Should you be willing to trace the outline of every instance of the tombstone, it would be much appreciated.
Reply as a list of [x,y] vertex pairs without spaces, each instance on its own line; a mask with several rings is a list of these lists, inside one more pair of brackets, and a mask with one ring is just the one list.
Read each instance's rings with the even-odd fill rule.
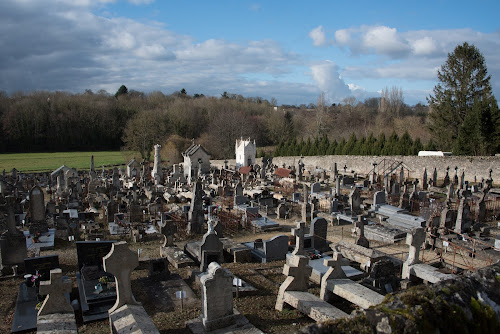
[[140,305],[135,299],[132,293],[131,286],[130,276],[132,272],[139,264],[138,254],[128,248],[127,243],[123,241],[124,242],[113,243],[110,252],[102,258],[103,266],[104,270],[114,275],[116,284],[116,292],[117,296],[115,304],[108,311],[110,314],[124,305]]
[[402,166],[400,171],[399,178],[399,185],[402,185],[403,184],[405,180],[404,173],[404,167]]
[[393,182],[392,185],[391,190],[391,194],[394,195],[399,195],[400,193],[400,184],[396,182]]
[[193,187],[191,205],[188,214],[188,234],[201,234],[203,230],[204,221],[203,198],[204,194],[201,181],[197,180],[194,184]]
[[277,213],[278,218],[282,219],[286,219],[287,213],[286,204],[284,203],[280,203],[278,206],[276,211]]
[[45,281],[40,282],[39,291],[40,295],[47,295],[38,313],[39,316],[58,313],[62,314],[67,313],[73,314],[74,312],[72,305],[66,297],[65,293],[70,293],[72,290],[72,283],[70,278],[63,278],[61,269],[52,269],[50,272],[50,279]]
[[284,282],[280,286],[275,307],[276,310],[281,311],[283,310],[284,299],[284,295],[286,291],[303,291],[307,290],[309,278],[313,269],[308,265],[309,260],[308,257],[300,255],[292,255],[288,260],[283,269],[283,274],[287,276]]
[[168,221],[165,219],[164,221],[165,214],[161,214],[160,232],[164,237],[164,242],[162,246],[163,247],[175,246],[174,245],[173,238],[175,233],[177,232],[177,228],[176,224],[172,221]]
[[37,274],[40,275],[40,281],[48,280],[50,278],[50,274],[51,270],[59,268],[59,259],[58,255],[50,255],[48,256],[42,256],[24,259],[25,273],[33,275]]
[[316,183],[311,184],[311,194],[313,194],[320,193],[321,191],[321,184],[316,182]]
[[341,176],[339,175],[337,175],[335,181],[335,196],[338,198],[341,194]]
[[214,222],[213,228],[216,234],[219,238],[224,238],[224,235],[225,227],[221,222],[219,219],[213,218],[212,218]]
[[86,322],[108,317],[108,310],[116,303],[116,288],[109,287],[97,294],[96,286],[99,282],[98,279],[105,276],[109,278],[111,273],[106,273],[104,268],[102,259],[112,250],[113,241],[77,241],[76,246],[77,250],[78,270],[76,274],[83,320]]
[[432,180],[432,184],[435,188],[437,185],[437,179],[438,175],[437,170],[435,167],[434,170]]
[[403,263],[402,276],[401,274],[402,279],[410,279],[410,266],[414,264],[419,263],[419,255],[421,247],[425,240],[426,234],[424,228],[417,228],[408,233],[407,232],[406,244],[410,246],[409,248],[409,252],[407,260]]
[[243,188],[241,182],[238,182],[235,188],[235,196],[243,196]]
[[313,241],[314,249],[319,250],[317,251],[324,252],[329,250],[329,243],[327,239],[327,230],[328,224],[327,220],[321,217],[317,217],[312,220],[310,230],[313,237]]
[[428,186],[428,179],[427,170],[425,167],[424,170],[422,178],[423,181],[422,186],[423,190],[427,190]]
[[358,215],[358,219],[356,223],[355,221],[354,224],[356,230],[357,238],[355,242],[355,244],[366,248],[369,248],[369,242],[367,238],[365,237],[364,232],[364,226],[365,224],[364,219],[362,215]]
[[361,194],[359,188],[356,187],[350,194],[349,199],[349,201],[351,209],[351,215],[356,213],[360,211],[361,198]]
[[168,260],[165,258],[159,258],[157,259],[153,259],[149,260],[149,265],[148,278],[155,279],[163,279],[167,278],[170,274],[170,272],[168,266]]
[[478,223],[484,223],[486,220],[486,207],[485,200],[486,196],[489,191],[489,186],[485,187],[480,195],[479,199],[477,202],[477,210],[476,208],[478,219]]
[[447,191],[447,196],[446,200],[447,202],[451,202],[454,196],[454,187],[453,183],[449,183]]
[[339,212],[339,200],[336,198],[332,198],[331,202],[330,203],[330,213],[334,213]]
[[376,191],[373,198],[373,206],[376,211],[380,205],[385,205],[386,203],[386,199],[385,192],[383,191]]
[[278,235],[268,240],[262,241],[262,240],[251,242],[244,243],[244,245],[250,248],[252,255],[258,262],[265,263],[272,261],[286,260],[286,255],[288,251],[289,237],[286,235]]
[[223,245],[219,238],[210,224],[207,232],[203,237],[199,247],[200,265],[200,271],[205,272],[211,262],[223,263]]
[[350,265],[350,261],[344,258],[339,249],[334,251],[331,259],[324,259],[324,265],[329,268],[321,278],[321,282],[320,299],[327,301],[332,297],[332,292],[327,290],[327,281],[331,279],[346,279],[347,277],[342,267]]
[[15,213],[15,198],[12,196],[5,196],[8,216],[7,217],[7,230],[0,237],[1,265],[5,267],[17,265],[22,265],[27,255],[27,248],[25,234],[16,228]]
[[465,174],[463,170],[460,177],[460,187],[458,188],[463,189],[464,189],[465,181]]
[[233,305],[233,275],[228,270],[223,268],[216,262],[211,262],[207,268],[207,272],[200,277],[202,301],[202,311],[201,318],[203,326],[206,331],[211,331],[232,325],[235,321],[235,316]]
[[304,246],[305,226],[305,222],[298,222],[295,229],[294,227],[291,232],[292,236],[295,236],[296,240],[295,244],[295,248],[293,252],[292,251],[292,255],[304,255],[306,254]]
[[31,189],[30,194],[30,211],[31,219],[30,230],[30,234],[44,233],[48,232],[48,225],[45,220],[45,210],[44,195],[42,189],[38,186],[36,186]]
[[446,169],[446,174],[443,181],[443,186],[445,187],[449,185],[450,183],[449,168],[450,170],[449,165]]

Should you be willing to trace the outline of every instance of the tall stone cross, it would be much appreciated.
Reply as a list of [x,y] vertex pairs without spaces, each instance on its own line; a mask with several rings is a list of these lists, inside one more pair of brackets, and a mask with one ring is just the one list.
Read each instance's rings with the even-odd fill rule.
[[122,306],[127,304],[130,305],[139,305],[140,303],[136,301],[132,293],[130,276],[132,271],[138,266],[139,262],[137,253],[129,249],[126,242],[113,243],[111,250],[103,259],[104,270],[114,275],[116,283],[117,300],[113,307],[109,309],[109,314],[110,314]]
[[411,233],[407,233],[406,244],[410,246],[409,253],[407,261],[409,265],[419,262],[419,257],[420,249],[425,240],[426,235],[424,228],[416,228]]
[[410,279],[410,266],[414,264],[419,262],[419,254],[421,246],[424,242],[426,236],[424,228],[418,228],[411,231],[411,233],[407,233],[406,244],[410,246],[409,253],[407,260],[403,264],[401,279]]
[[38,313],[38,316],[60,313],[72,313],[74,312],[73,308],[64,293],[70,293],[72,289],[72,284],[71,279],[66,278],[62,278],[62,269],[52,269],[50,272],[50,281],[40,281],[39,291],[41,295],[47,295]]
[[328,269],[321,279],[321,285],[320,298],[323,300],[328,300],[330,294],[327,290],[327,281],[331,279],[346,279],[347,277],[344,272],[342,268],[343,264],[345,266],[350,264],[350,260],[344,259],[340,251],[334,251],[332,259],[325,259],[324,264]]
[[286,291],[303,291],[307,290],[309,278],[312,271],[312,268],[308,265],[309,259],[305,256],[292,256],[288,263],[284,264],[283,272],[287,277],[281,285],[279,289],[276,304],[274,308],[280,311],[283,309],[284,299],[284,295]]
[[292,255],[305,255],[304,244],[305,226],[305,222],[297,222],[297,227],[292,229],[292,235],[296,237],[295,248],[293,252],[292,251]]

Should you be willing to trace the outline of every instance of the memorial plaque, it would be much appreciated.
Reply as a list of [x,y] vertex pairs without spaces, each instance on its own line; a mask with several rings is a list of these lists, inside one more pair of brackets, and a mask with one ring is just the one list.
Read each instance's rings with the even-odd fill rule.
[[41,275],[40,280],[50,280],[50,270],[53,269],[59,268],[59,260],[58,255],[51,255],[49,256],[44,256],[29,258],[24,259],[25,269],[26,273],[34,275],[37,271]]

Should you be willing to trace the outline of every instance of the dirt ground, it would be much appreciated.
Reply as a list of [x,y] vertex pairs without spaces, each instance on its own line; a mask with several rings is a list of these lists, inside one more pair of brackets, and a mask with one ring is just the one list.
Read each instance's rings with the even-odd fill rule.
[[[249,321],[262,331],[268,333],[294,333],[304,326],[314,322],[308,318],[303,316],[295,310],[287,309],[281,312],[276,311],[274,307],[279,286],[284,281],[285,277],[282,273],[284,261],[278,261],[265,264],[255,263],[240,264],[236,263],[225,263],[223,266],[258,289],[258,293],[251,296],[243,296],[234,299],[234,304],[240,313],[246,316]],[[141,261],[140,266],[132,273],[132,289],[137,300],[142,303],[153,322],[161,333],[190,333],[185,326],[185,322],[200,315],[200,304],[190,307],[184,307],[182,311],[179,307],[169,311],[152,302],[148,296],[144,278],[148,275],[148,268],[147,261]],[[19,285],[23,282],[23,278],[12,278],[0,277],[0,333],[10,333],[11,325],[15,307],[15,302]],[[64,274],[71,278],[73,282],[72,300],[78,298],[78,292],[76,280],[77,259],[75,244],[67,241],[56,239],[55,250],[43,251],[40,255],[58,254],[61,268]],[[296,220],[277,220],[283,227],[283,231],[276,231],[268,233],[254,234],[247,231],[232,237],[237,241],[252,241],[258,238],[267,239],[279,234],[289,234],[291,228],[296,225]],[[135,250],[142,248],[141,260],[159,257],[159,247],[162,240],[159,235],[151,240],[134,244],[130,243],[129,247]],[[93,334],[106,333],[110,332],[108,319],[83,324],[81,314],[77,311],[78,332]],[[385,245],[381,243],[372,242],[370,246],[403,260],[407,257],[408,247],[403,241],[398,244]],[[354,242],[350,225],[336,226],[329,224],[327,240],[337,242],[341,240]],[[482,267],[489,264],[479,258],[474,259],[458,254],[442,253],[448,262],[454,261],[457,266],[468,267],[471,261],[474,267]],[[185,268],[177,269],[169,266],[171,272],[179,275],[184,278],[197,297],[201,299],[199,286],[191,279],[191,271]],[[421,253],[425,262],[432,262],[439,258],[434,251],[426,250]],[[319,295],[319,286],[311,283],[310,292]],[[352,305],[336,305],[348,312],[352,312]]]

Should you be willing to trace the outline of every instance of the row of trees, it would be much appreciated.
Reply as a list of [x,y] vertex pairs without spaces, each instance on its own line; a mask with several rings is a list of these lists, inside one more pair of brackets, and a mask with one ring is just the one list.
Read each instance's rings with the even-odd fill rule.
[[[339,142],[335,140],[330,141],[326,135],[312,139],[308,137],[307,141],[302,138],[300,142],[295,139],[279,143],[274,152],[274,156],[305,156],[328,155],[415,155],[422,150],[436,150],[435,143],[431,140],[424,146],[419,138],[413,140],[407,131],[400,138],[395,131],[387,139],[384,133],[376,137],[372,133],[367,137],[363,136],[359,140],[356,135],[352,134],[346,142],[345,137]],[[260,155],[266,155],[262,151]]]
[[[73,94],[62,92],[34,92],[27,94],[19,93],[9,96],[0,92],[0,110],[1,152],[65,151],[78,150],[114,150],[122,147],[139,152],[143,158],[150,159],[153,145],[159,143],[168,148],[167,160],[180,161],[180,154],[194,139],[205,147],[215,159],[234,157],[235,138],[252,137],[260,147],[277,146],[275,155],[348,154],[415,154],[423,144],[456,154],[487,155],[500,152],[500,118],[497,103],[492,91],[483,56],[475,47],[464,43],[449,54],[447,61],[438,72],[438,83],[429,99],[429,107],[421,104],[409,106],[404,103],[402,90],[398,87],[384,88],[380,97],[358,101],[353,96],[345,99],[339,104],[326,105],[323,93],[319,97],[317,103],[306,106],[281,106],[275,110],[276,101],[224,92],[218,97],[208,97],[198,93],[191,95],[184,89],[168,95],[161,92],[143,93],[122,85],[114,95],[101,91],[94,93],[90,89],[81,94]],[[304,138],[299,143],[296,138]]]

